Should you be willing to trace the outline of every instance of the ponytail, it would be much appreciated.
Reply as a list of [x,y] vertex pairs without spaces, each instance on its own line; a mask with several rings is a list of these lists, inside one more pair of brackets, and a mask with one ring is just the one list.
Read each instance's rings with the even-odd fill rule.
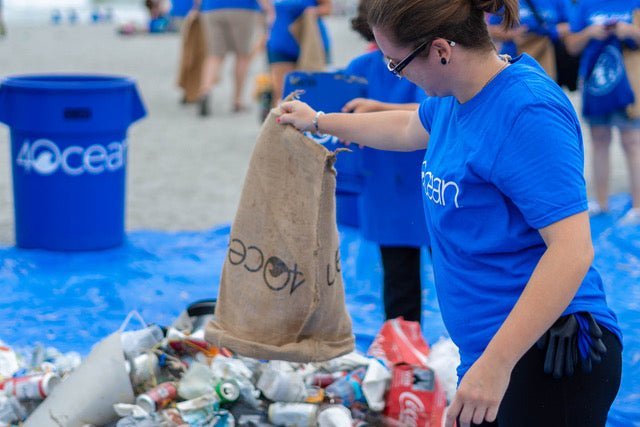
[[473,6],[477,9],[490,14],[499,14],[503,16],[503,25],[505,29],[510,29],[516,27],[519,23],[519,4],[518,0],[470,0]]

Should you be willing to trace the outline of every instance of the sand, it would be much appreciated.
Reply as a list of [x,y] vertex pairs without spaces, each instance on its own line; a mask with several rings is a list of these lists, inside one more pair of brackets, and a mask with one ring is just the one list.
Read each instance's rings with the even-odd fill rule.
[[[227,62],[222,82],[214,91],[213,114],[210,118],[197,117],[195,106],[182,106],[179,102],[181,94],[175,84],[179,53],[180,39],[178,34],[118,36],[113,25],[41,26],[10,26],[8,36],[0,40],[0,77],[17,74],[62,72],[119,74],[136,78],[149,115],[130,128],[127,179],[126,225],[128,230],[150,229],[159,230],[201,230],[232,221],[239,198],[248,162],[259,128],[257,105],[251,98],[254,76],[266,69],[264,55],[259,55],[252,65],[245,95],[250,110],[236,114],[231,113],[231,61]],[[9,136],[8,127],[0,126],[0,245],[14,244],[14,223]],[[330,17],[327,22],[333,39],[333,67],[345,66],[352,57],[362,53],[366,43],[349,29],[348,17]],[[626,169],[619,145],[614,143],[612,192],[627,191]],[[587,140],[587,173],[589,173],[589,144]]]

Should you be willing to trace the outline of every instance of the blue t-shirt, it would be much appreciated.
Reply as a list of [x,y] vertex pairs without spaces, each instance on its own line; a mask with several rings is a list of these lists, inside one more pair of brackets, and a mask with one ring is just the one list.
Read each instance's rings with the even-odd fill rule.
[[[562,91],[530,56],[525,54],[518,57],[473,98],[462,105],[453,97],[429,98],[420,105],[419,116],[430,137],[422,171],[424,202],[432,248],[437,293],[443,319],[452,339],[460,347],[461,363],[458,371],[460,378],[481,354],[513,308],[545,250],[546,246],[538,230],[587,209],[587,204],[583,165],[584,158],[580,123],[570,102]],[[600,275],[591,267],[565,314],[588,310],[603,325],[621,337],[615,314],[608,308]]]
[[[640,8],[640,0],[580,0],[576,5],[571,15],[570,24],[570,28],[571,32],[579,32],[591,25],[604,25],[615,22],[621,22],[633,23],[633,11]],[[593,56],[598,54],[601,50],[604,42],[596,40],[590,40],[584,50],[581,58],[580,71],[580,76],[585,77],[587,72],[588,64],[592,62]],[[624,42],[630,47],[636,48],[637,46],[630,39]]]
[[[520,25],[527,27],[529,32],[533,32],[542,35],[550,35],[554,39],[558,36],[555,32],[557,24],[569,21],[569,13],[567,0],[528,0],[535,6],[538,13],[545,23],[547,28],[541,26],[532,10],[526,1],[522,0],[519,3],[519,9]],[[510,41],[505,41],[502,46],[501,53],[513,56],[517,56],[517,48],[514,42]],[[503,16],[499,14],[494,14],[489,17],[489,25],[501,25],[503,21]],[[549,34],[550,29],[555,34]]]
[[222,9],[240,9],[257,10],[261,10],[257,0],[202,0],[201,6],[200,10],[204,12]]
[[[276,52],[279,54],[295,58],[299,56],[299,45],[293,36],[290,31],[290,25],[296,21],[302,14],[307,7],[313,7],[317,6],[317,0],[273,0],[273,4],[275,9],[275,19],[270,30],[267,42],[267,49],[271,52]],[[326,28],[322,19],[319,19],[318,22],[325,50],[329,52],[329,40]]]
[[[360,226],[363,237],[384,246],[401,246],[418,247],[427,245],[428,241],[422,204],[421,187],[419,179],[421,165],[425,151],[421,150],[414,152],[396,152],[377,150],[366,147],[360,150],[361,168],[364,183],[360,198]],[[417,103],[422,101],[426,96],[423,90],[406,79],[399,80],[387,70],[382,52],[378,50],[356,57],[346,68],[345,73],[362,77],[368,80],[366,97],[384,102],[397,103]]]

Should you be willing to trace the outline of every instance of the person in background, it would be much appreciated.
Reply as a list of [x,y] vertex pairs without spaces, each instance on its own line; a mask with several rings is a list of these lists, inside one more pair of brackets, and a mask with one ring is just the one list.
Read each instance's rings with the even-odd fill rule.
[[490,15],[489,22],[489,32],[493,39],[503,43],[502,53],[515,57],[518,53],[526,52],[540,62],[544,69],[553,79],[557,79],[557,71],[553,51],[547,51],[544,45],[529,43],[535,38],[542,37],[546,38],[551,42],[550,47],[556,45],[568,32],[569,13],[567,0],[519,0],[519,13],[520,25],[514,29],[504,29],[501,24],[503,20],[500,13]]
[[[590,127],[593,151],[592,160],[593,178],[596,200],[589,209],[593,215],[608,211],[610,163],[610,148],[614,128],[619,129],[621,142],[628,166],[629,184],[632,200],[632,207],[622,219],[622,223],[640,224],[640,118],[631,118],[624,107],[608,114],[585,117]],[[632,24],[634,10],[640,11],[640,0],[581,0],[577,3],[571,22],[571,33],[566,37],[567,48],[574,53],[583,52],[580,70],[581,79],[588,78],[588,61],[601,50],[605,43],[613,38],[618,39],[624,49],[637,49],[640,44],[640,28]],[[613,75],[607,74],[607,78],[617,78],[615,72]],[[610,97],[618,96],[613,90]],[[636,101],[640,93],[635,93]]]
[[488,426],[603,426],[620,385],[622,339],[616,316],[607,305],[602,279],[592,265],[594,255],[588,216],[581,125],[568,98],[531,56],[525,54],[510,60],[498,55],[488,33],[483,13],[495,13],[504,6],[504,27],[514,27],[518,20],[518,0],[371,0],[368,20],[391,73],[409,79],[425,90],[427,97],[416,111],[391,111],[357,114],[321,114],[300,101],[282,102],[278,122],[298,129],[326,133],[373,148],[400,151],[427,149],[421,172],[424,208],[432,251],[436,290],[444,324],[460,351],[459,386],[447,413],[445,427],[476,425]]
[[318,16],[321,35],[327,56],[329,56],[329,39],[327,31],[321,17],[330,15],[332,6],[331,0],[271,0],[273,7],[272,20],[269,20],[269,34],[266,47],[273,88],[272,102],[275,106],[282,97],[282,93],[285,75],[296,69],[296,65],[300,52],[300,47],[290,31],[290,26],[306,11],[310,11]]
[[[383,151],[364,147],[361,154],[364,183],[360,199],[360,229],[363,237],[379,245],[383,268],[383,300],[385,319],[391,319],[401,316],[406,320],[420,322],[422,309],[421,302],[421,266],[420,257],[421,247],[428,246],[426,226],[422,207],[422,194],[419,178],[424,150],[407,153]],[[345,70],[347,74],[363,77],[368,81],[366,98],[356,98],[345,105],[342,111],[357,113],[402,109],[414,112],[425,97],[424,91],[407,80],[399,80],[386,69],[383,55],[375,44],[373,34],[366,20],[369,0],[360,0],[357,15],[351,22],[352,28],[366,40],[372,43],[371,51],[352,60]]]
[[219,83],[221,70],[227,53],[231,52],[235,53],[234,84],[232,107],[232,112],[242,112],[245,108],[243,100],[245,83],[251,60],[251,54],[259,26],[261,9],[269,8],[268,0],[239,0],[194,0],[194,8],[199,9],[203,15],[205,32],[208,49],[208,55],[203,67],[198,114],[202,116],[209,116],[211,112],[211,92],[215,84]]
[[0,37],[5,36],[6,34],[6,28],[3,17],[3,0],[0,0]]
[[170,23],[169,10],[170,8],[168,2],[164,0],[145,0],[145,6],[149,13],[149,20],[148,29],[149,33],[164,33],[172,30]]

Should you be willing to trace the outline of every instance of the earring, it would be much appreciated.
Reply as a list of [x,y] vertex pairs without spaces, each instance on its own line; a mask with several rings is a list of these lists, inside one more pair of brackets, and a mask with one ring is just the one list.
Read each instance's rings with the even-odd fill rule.
[[442,65],[446,65],[447,64],[447,60],[443,57],[442,56],[441,60],[440,60]]

